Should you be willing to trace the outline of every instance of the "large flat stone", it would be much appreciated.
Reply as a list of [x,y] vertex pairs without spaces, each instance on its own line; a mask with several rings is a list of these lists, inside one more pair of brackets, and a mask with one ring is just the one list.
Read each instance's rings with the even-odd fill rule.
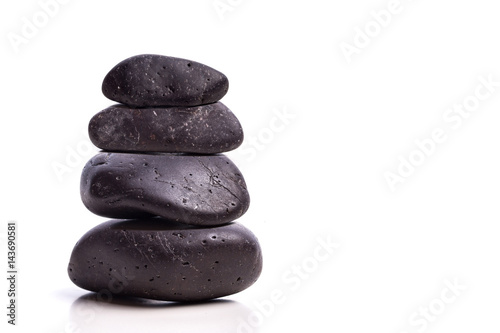
[[246,289],[258,279],[262,268],[262,254],[257,238],[250,231],[240,224],[232,223],[217,227],[194,227],[158,219],[120,221],[114,220],[103,223],[88,231],[77,243],[72,252],[68,268],[69,277],[78,286],[84,289],[100,293],[102,298],[108,298],[112,295],[130,296],[169,301],[200,301],[230,295]]

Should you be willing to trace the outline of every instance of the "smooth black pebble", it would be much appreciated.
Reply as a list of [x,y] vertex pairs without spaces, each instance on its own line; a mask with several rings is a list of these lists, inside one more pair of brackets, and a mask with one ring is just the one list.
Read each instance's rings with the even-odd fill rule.
[[191,60],[159,55],[145,54],[131,57],[117,64],[106,76],[102,85],[102,92],[108,99],[134,107],[173,106],[193,106],[207,104],[218,101],[227,93],[229,86],[228,78],[220,72],[206,65]]
[[111,106],[96,114],[89,123],[89,136],[94,145],[102,149],[112,151],[157,152],[176,152],[210,154],[226,152],[237,148],[243,142],[243,130],[236,116],[221,102],[201,106],[189,107],[149,108],[136,109],[121,105]]
[[219,225],[233,221],[243,215],[249,207],[250,199],[243,176],[231,160],[224,155],[151,154],[114,153],[99,153],[85,165],[81,177],[80,192],[83,203],[89,210],[98,215],[113,218],[137,218],[157,216],[193,225]]
[[251,231],[236,222],[217,227],[193,227],[156,218],[143,220],[112,220],[101,224],[88,231],[77,243],[72,252],[68,268],[69,277],[78,286],[86,290],[103,293],[103,297],[109,297],[109,293],[119,295],[170,301],[201,301],[230,295],[246,289],[258,279],[262,269],[262,253],[257,239]]

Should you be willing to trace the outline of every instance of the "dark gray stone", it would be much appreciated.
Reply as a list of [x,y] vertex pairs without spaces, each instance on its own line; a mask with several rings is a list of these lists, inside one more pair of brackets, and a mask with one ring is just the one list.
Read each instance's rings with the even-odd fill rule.
[[150,154],[114,153],[99,153],[88,162],[82,171],[80,192],[83,203],[89,210],[98,215],[113,218],[137,218],[157,216],[193,225],[220,225],[237,219],[247,211],[250,201],[244,178],[236,166],[225,155]]
[[92,142],[98,147],[105,150],[116,151],[157,152],[177,152],[210,154],[226,152],[234,149],[241,145],[243,138],[243,130],[238,120],[232,112],[220,102],[201,106],[191,107],[145,108],[138,109],[120,105],[114,105],[96,114],[89,123],[89,135]]
[[218,101],[227,93],[229,85],[227,77],[219,71],[197,62],[179,58],[157,55],[146,54],[132,57],[121,62],[112,69],[106,76],[102,85],[103,94],[108,98],[117,102],[136,107],[171,106],[193,106],[207,104]]
[[73,250],[68,267],[69,278],[78,286],[89,291],[99,292],[102,298],[109,298],[110,294],[170,301],[201,301],[234,294],[247,288],[258,279],[262,268],[262,256],[259,243],[253,233],[240,224],[232,223],[217,227],[194,227],[158,219],[120,221],[114,220],[100,224],[88,232],[78,241]]

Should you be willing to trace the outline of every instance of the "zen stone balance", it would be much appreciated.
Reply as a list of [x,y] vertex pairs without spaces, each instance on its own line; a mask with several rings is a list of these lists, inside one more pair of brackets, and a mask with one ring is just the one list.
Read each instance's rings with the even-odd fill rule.
[[[106,76],[102,85],[104,95],[119,104],[108,107],[95,115],[89,122],[89,135],[92,142],[103,151],[94,156],[84,167],[81,178],[80,191],[83,203],[94,214],[112,219],[95,227],[82,236],[73,249],[68,268],[69,278],[79,287],[96,293],[104,290],[121,295],[168,301],[202,301],[238,293],[252,285],[259,278],[262,268],[262,254],[258,240],[252,232],[236,221],[249,209],[250,199],[244,178],[235,164],[223,153],[236,149],[243,142],[243,130],[238,120],[231,110],[219,101],[227,93],[229,85],[227,77],[215,69],[194,61],[158,55],[138,55],[120,62]],[[112,283],[119,283],[121,288],[109,288]]]

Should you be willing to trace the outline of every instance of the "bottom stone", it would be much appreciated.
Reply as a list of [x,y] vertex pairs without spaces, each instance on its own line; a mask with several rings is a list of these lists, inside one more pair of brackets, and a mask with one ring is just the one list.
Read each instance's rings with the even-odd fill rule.
[[78,287],[103,294],[103,299],[114,294],[169,301],[201,301],[229,295],[242,291],[252,285],[258,278],[262,269],[262,256],[260,246],[257,239],[251,231],[235,222],[215,227],[196,227],[156,218],[138,220],[112,220],[101,224],[90,230],[78,241],[73,250],[68,268],[69,277]]

